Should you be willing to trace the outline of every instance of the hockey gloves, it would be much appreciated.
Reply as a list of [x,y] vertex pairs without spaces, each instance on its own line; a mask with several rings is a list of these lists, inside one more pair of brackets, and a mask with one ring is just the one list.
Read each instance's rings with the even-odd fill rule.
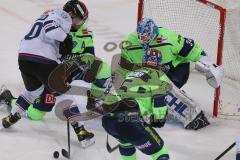
[[60,42],[59,49],[59,53],[62,55],[67,55],[72,53],[73,44],[72,43],[72,37],[71,36],[67,34],[67,35],[64,41],[62,42]]

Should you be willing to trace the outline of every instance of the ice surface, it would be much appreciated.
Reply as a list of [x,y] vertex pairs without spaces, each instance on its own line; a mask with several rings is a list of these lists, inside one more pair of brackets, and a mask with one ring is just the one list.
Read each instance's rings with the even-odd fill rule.
[[[46,9],[57,8],[66,1],[60,0],[0,0],[0,15],[1,19],[0,32],[0,76],[0,84],[6,84],[11,91],[17,96],[22,89],[23,91],[23,85],[17,63],[17,51],[19,42],[21,38],[26,32],[28,27],[35,18]],[[54,113],[50,113],[40,122],[31,121],[24,118],[10,129],[0,129],[0,160],[48,160],[55,159],[51,156],[55,150],[61,150],[61,148],[67,148],[67,141],[66,122],[60,121],[55,117]],[[163,128],[158,130],[159,135],[163,138],[169,149],[171,160],[212,160],[216,157],[227,147],[231,144],[240,133],[240,122],[220,119],[211,119],[211,125],[199,131],[185,131],[179,124],[169,123]],[[90,12],[90,17],[89,24],[96,35],[95,40],[97,51],[97,55],[110,63],[113,55],[120,52],[117,48],[109,53],[102,48],[109,42],[119,43],[120,40],[131,31],[134,31],[136,26],[137,0],[85,0]],[[105,147],[106,134],[101,127],[101,121],[98,119],[93,121],[86,123],[86,127],[95,133],[96,137],[96,144],[88,149],[81,149],[73,132],[71,130],[72,159],[77,160],[121,160],[118,151],[108,154]],[[212,110],[212,90],[205,81],[204,77],[200,77],[196,74],[192,74],[189,80],[190,84],[183,88],[194,97],[197,101],[201,103],[204,110],[211,116]],[[235,150],[233,149],[221,160],[233,160],[235,155]],[[143,160],[151,159],[138,151],[138,159]],[[0,111],[1,118],[8,114],[4,106]],[[111,138],[111,144],[116,144],[116,141]]]

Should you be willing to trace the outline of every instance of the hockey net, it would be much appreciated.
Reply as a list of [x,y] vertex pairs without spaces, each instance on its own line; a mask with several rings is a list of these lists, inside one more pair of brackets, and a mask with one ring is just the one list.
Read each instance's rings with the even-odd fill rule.
[[232,2],[231,7],[227,7],[225,0],[216,0],[212,1],[204,0],[139,0],[138,21],[144,17],[151,17],[158,25],[177,32],[186,37],[191,38],[198,42],[205,51],[214,59],[215,59],[217,64],[223,64],[225,75],[223,82],[220,88],[216,89],[214,99],[213,115],[215,116],[233,119],[240,119],[240,2]]

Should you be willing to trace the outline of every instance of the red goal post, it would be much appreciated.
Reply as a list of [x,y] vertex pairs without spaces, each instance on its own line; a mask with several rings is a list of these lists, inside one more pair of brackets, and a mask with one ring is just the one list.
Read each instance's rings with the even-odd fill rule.
[[[223,64],[224,68],[223,58],[229,55],[229,53],[224,53],[224,36],[226,28],[227,9],[219,5],[208,0],[139,0],[138,9],[138,14],[137,21],[139,21],[144,17],[150,17],[157,21],[158,26],[162,26],[178,32],[183,35],[193,39],[200,43],[200,45],[210,53],[215,60],[216,58],[216,63],[219,65]],[[225,102],[226,100],[221,97],[222,87],[218,87],[215,91],[213,106],[213,116],[217,116],[220,114],[226,114],[221,112],[222,110],[221,108],[223,103],[228,104],[232,102]],[[238,80],[239,77],[231,76],[237,73],[231,73],[227,69],[227,73],[226,77],[233,80]],[[228,60],[226,60],[226,67],[230,70],[232,66],[229,67]],[[237,101],[232,107],[234,108],[238,106],[240,110],[239,106]],[[232,114],[235,113],[227,113],[227,116]],[[208,41],[207,36],[210,40],[207,43],[204,41]],[[187,26],[189,22],[191,26]],[[203,34],[202,37],[197,36]],[[240,53],[239,48],[237,51]],[[188,33],[192,31],[192,33]],[[240,115],[240,111],[238,116]],[[239,56],[240,61],[240,55]]]

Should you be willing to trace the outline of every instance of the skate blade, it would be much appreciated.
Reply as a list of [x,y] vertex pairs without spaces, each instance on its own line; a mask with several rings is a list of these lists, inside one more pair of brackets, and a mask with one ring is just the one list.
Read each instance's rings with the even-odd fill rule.
[[87,139],[80,142],[81,148],[83,148],[84,149],[94,145],[95,144],[95,140],[93,138],[91,139]]

